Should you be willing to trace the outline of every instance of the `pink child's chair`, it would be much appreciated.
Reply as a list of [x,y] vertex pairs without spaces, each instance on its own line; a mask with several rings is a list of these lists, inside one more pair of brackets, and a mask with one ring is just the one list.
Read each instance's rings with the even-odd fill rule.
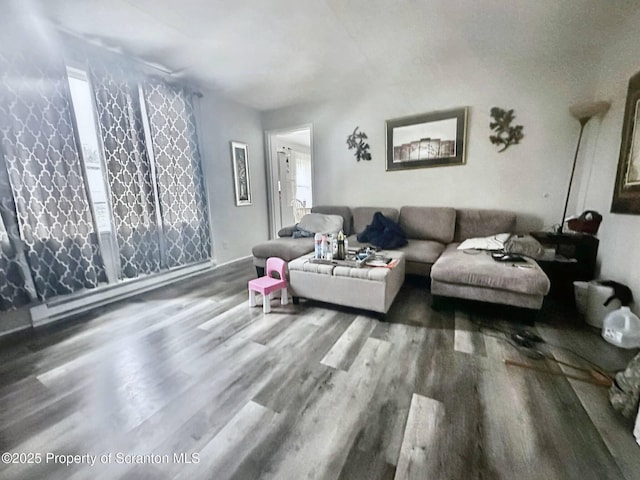
[[[266,263],[266,276],[248,281],[249,297],[249,307],[256,307],[256,301],[255,296],[256,292],[263,294],[263,311],[265,314],[270,313],[271,309],[270,301],[272,292],[281,290],[281,305],[288,305],[288,300],[287,283],[285,274],[286,268],[286,262],[282,259],[275,257],[269,257]],[[274,277],[274,273],[279,275],[279,279]]]

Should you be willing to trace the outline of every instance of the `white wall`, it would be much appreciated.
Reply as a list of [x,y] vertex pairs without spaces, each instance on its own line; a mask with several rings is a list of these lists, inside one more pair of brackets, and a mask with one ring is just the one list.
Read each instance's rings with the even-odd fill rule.
[[[494,64],[484,65],[471,61],[461,62],[454,71],[443,71],[436,88],[419,81],[383,87],[364,87],[357,93],[327,102],[293,107],[263,113],[264,129],[276,129],[303,123],[312,123],[314,131],[315,204],[373,205],[377,206],[434,205],[509,209],[523,214],[524,221],[518,227],[525,230],[547,228],[560,221],[579,125],[569,114],[568,106],[591,92],[592,85],[574,70],[570,73],[564,65],[533,65],[525,62],[513,65],[501,65],[498,59]],[[454,108],[469,105],[466,165],[385,172],[385,119]],[[515,123],[524,125],[524,138],[521,144],[512,146],[502,153],[489,142],[489,110],[494,106],[515,110]],[[345,140],[357,124],[368,135],[373,160],[357,162]]]
[[[226,99],[212,90],[200,89],[204,96],[197,103],[197,109],[200,120],[198,133],[202,152],[203,168],[208,190],[211,222],[214,263],[219,264],[251,255],[252,246],[268,238],[267,198],[263,132],[259,113],[255,110]],[[252,206],[235,206],[235,199],[230,142],[236,141],[248,144],[249,168],[250,182],[252,194]]]
[[612,104],[610,111],[603,117],[599,131],[589,131],[588,146],[583,157],[585,175],[580,177],[580,185],[583,196],[578,206],[599,211],[604,217],[598,235],[601,241],[599,249],[599,264],[601,277],[621,282],[630,286],[636,299],[634,311],[640,315],[640,250],[638,246],[640,239],[640,215],[626,215],[610,213],[621,143],[621,136],[628,83],[631,76],[640,70],[640,44],[636,33],[640,27],[640,12],[633,17],[629,17],[627,24],[621,26],[619,36],[611,38],[607,51],[598,69],[599,80],[595,95],[595,100],[610,100]]

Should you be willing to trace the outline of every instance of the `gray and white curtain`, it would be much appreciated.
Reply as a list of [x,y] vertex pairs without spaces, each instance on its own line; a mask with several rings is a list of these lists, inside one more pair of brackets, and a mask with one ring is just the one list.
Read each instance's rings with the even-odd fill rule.
[[183,89],[169,84],[159,79],[153,79],[144,83],[147,112],[151,136],[151,147],[155,162],[159,202],[162,221],[162,226],[166,247],[166,263],[169,268],[210,259],[210,246],[208,220],[204,183],[199,156],[191,95]]
[[116,61],[108,62],[91,62],[90,76],[95,96],[100,132],[104,148],[113,218],[119,254],[121,276],[125,278],[134,278],[142,274],[148,274],[160,271],[160,244],[151,167],[146,151],[137,79],[133,78],[129,70]]
[[64,65],[29,53],[15,53],[10,56],[0,55],[0,147],[3,153],[15,206],[20,235],[30,273],[39,299],[45,300],[58,295],[71,293],[80,289],[96,287],[99,282],[106,280],[88,201],[71,115],[70,98]]
[[26,304],[36,297],[35,291],[31,282],[19,237],[15,207],[2,153],[0,150],[0,311],[16,308]]
[[[74,128],[69,87],[62,59],[49,58],[45,48],[39,52],[0,54],[0,310],[18,307],[34,299],[43,300],[97,286],[107,280],[86,188],[77,134]],[[112,214],[119,254],[121,277],[128,278],[210,259],[210,238],[205,188],[198,149],[192,101],[189,91],[154,78],[143,83],[144,100],[140,99],[139,78],[132,78],[128,70],[117,62],[92,61],[88,72],[95,96],[100,134],[104,148]],[[147,139],[142,117],[146,111],[149,127]]]

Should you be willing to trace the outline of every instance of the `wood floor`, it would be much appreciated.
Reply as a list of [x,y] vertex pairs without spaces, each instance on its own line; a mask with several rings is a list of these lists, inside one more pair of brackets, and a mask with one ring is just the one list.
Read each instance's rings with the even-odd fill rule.
[[[458,305],[433,312],[424,279],[408,279],[384,321],[364,312],[307,302],[283,307],[274,303],[271,315],[247,306],[246,281],[255,274],[247,262],[124,301],[27,338],[0,341],[0,452],[13,452],[12,459],[33,462],[0,464],[0,479],[367,479],[640,479],[640,449],[632,437],[632,424],[611,410],[605,388],[559,376],[505,365],[505,358],[561,373],[556,361],[531,359],[506,341],[506,334],[520,326],[517,312]],[[532,329],[547,341],[540,349],[558,360],[589,366],[561,346],[568,347],[611,371],[623,368],[634,353],[611,347],[566,310],[549,301]]]

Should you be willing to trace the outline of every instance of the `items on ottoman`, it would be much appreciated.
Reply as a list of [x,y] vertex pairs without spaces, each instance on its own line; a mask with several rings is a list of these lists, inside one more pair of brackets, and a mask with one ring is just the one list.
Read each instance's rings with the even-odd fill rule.
[[288,298],[286,274],[286,262],[280,258],[275,257],[267,258],[266,267],[266,275],[249,281],[248,283],[249,297],[249,307],[256,307],[256,301],[255,294],[260,293],[263,297],[263,312],[267,315],[271,310],[270,300],[271,302],[271,293],[281,290],[281,305],[288,305]]
[[378,254],[390,258],[393,268],[385,267],[354,267],[342,265],[335,263],[312,263],[313,253],[308,254],[289,262],[289,273],[291,293],[294,297],[299,297],[386,314],[404,281],[405,273],[405,267],[404,254],[400,251],[379,251]]

